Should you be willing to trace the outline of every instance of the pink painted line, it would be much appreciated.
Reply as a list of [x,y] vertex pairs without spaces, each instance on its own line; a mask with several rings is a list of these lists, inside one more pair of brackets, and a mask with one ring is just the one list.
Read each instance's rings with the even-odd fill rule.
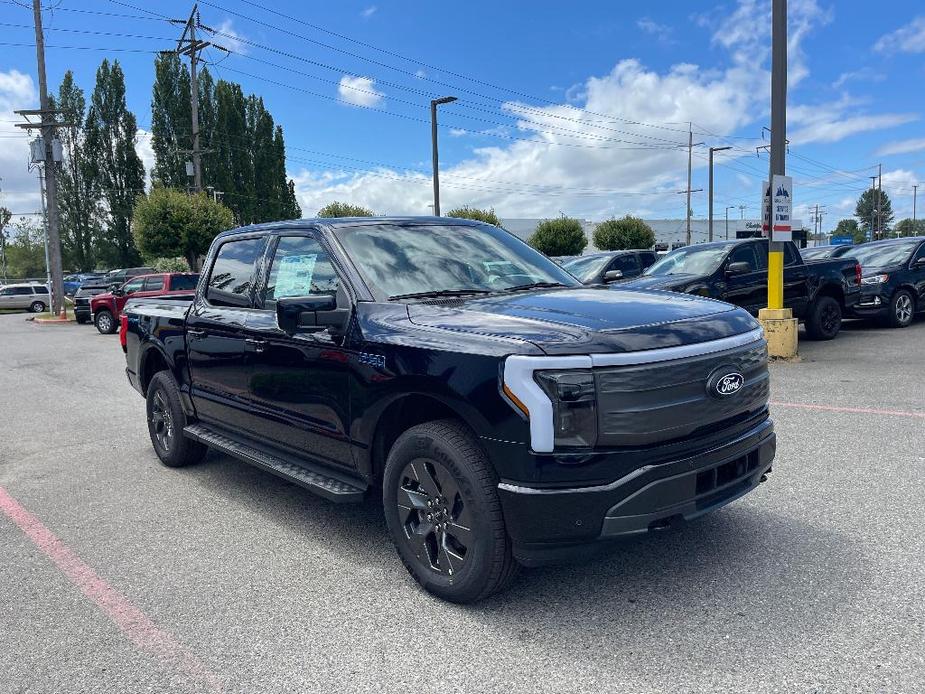
[[178,670],[199,684],[206,685],[211,692],[223,692],[223,685],[220,679],[170,634],[160,628],[127,598],[109,584],[47,528],[37,517],[27,510],[0,485],[0,508],[76,587],[113,621],[128,639],[143,651]]
[[893,410],[870,408],[841,407],[799,403],[777,402],[772,400],[771,406],[801,409],[847,413],[871,414],[878,415],[917,418],[921,418],[925,419],[925,412]]

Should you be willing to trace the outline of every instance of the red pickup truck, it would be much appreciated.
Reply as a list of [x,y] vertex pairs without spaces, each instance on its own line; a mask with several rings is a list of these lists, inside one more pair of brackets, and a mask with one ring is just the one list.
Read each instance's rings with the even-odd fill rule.
[[119,327],[119,320],[122,310],[129,298],[138,298],[173,294],[190,293],[194,292],[200,275],[194,273],[159,273],[134,277],[113,291],[96,295],[89,301],[94,324],[101,334],[114,334]]

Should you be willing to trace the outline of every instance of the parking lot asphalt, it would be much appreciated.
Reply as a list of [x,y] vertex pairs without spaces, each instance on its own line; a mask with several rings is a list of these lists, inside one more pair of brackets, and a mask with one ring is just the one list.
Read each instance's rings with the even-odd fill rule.
[[212,453],[201,466],[173,470],[160,466],[147,438],[143,401],[126,383],[117,336],[100,336],[91,326],[36,326],[17,314],[0,318],[0,692],[731,692],[916,692],[925,678],[925,319],[902,331],[850,323],[834,343],[801,343],[801,361],[772,365],[773,412],[779,439],[774,472],[754,493],[680,530],[631,541],[593,563],[524,571],[512,590],[471,607],[444,604],[418,589],[400,565],[375,504],[340,507],[243,463]]

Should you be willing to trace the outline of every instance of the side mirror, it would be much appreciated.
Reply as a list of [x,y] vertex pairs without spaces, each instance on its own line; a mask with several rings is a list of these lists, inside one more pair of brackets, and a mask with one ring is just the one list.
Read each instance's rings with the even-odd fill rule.
[[336,298],[332,295],[301,297],[287,297],[276,300],[277,321],[280,328],[289,335],[300,331],[313,332],[329,329],[335,334],[342,332],[346,326],[350,310],[337,308]]
[[120,285],[110,285],[110,292],[115,296],[123,296],[125,292]]
[[604,273],[603,278],[604,282],[610,282],[618,280],[623,278],[625,276],[621,270],[611,270]]
[[728,265],[726,271],[727,275],[738,275],[750,273],[752,270],[751,265],[747,262],[742,261],[738,262],[733,262]]

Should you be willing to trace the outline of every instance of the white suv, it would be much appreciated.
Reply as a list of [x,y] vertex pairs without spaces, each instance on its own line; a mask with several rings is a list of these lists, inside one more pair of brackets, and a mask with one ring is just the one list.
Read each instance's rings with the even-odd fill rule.
[[46,310],[49,304],[49,292],[46,286],[39,284],[13,284],[0,287],[0,309],[26,309],[35,313],[40,313]]

